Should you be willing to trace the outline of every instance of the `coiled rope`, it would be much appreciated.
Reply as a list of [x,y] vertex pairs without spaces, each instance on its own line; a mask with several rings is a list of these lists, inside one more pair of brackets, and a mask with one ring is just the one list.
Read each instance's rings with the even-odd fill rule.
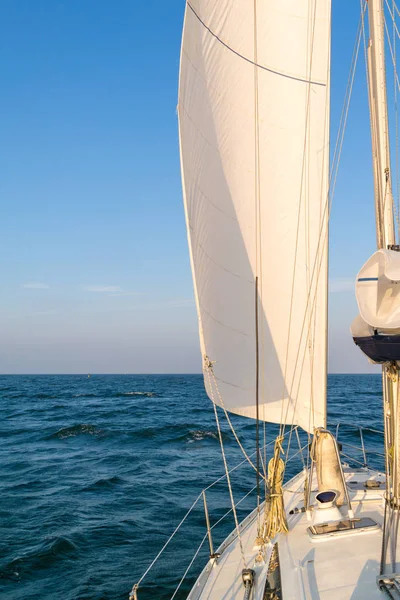
[[285,463],[281,457],[282,449],[283,436],[278,436],[275,443],[273,458],[269,461],[268,468],[268,475],[269,493],[265,504],[266,508],[266,513],[263,528],[263,539],[265,543],[273,540],[277,533],[281,532],[288,533],[288,528],[283,499],[283,479],[285,468]]

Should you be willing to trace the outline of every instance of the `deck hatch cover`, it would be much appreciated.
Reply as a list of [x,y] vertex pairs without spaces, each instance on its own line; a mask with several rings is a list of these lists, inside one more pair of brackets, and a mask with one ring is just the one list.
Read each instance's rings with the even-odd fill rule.
[[362,517],[364,518],[342,520],[337,522],[319,524],[308,528],[309,533],[312,537],[331,536],[337,534],[355,533],[370,530],[380,529],[380,527],[376,521],[368,517]]

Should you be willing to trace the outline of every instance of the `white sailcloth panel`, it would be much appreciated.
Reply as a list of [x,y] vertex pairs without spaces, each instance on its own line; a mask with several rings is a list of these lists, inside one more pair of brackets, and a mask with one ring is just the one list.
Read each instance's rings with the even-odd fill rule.
[[[315,426],[324,426],[326,418],[327,264],[327,201],[329,154],[329,90],[330,0],[258,0],[257,5],[257,57],[255,53],[254,3],[247,0],[191,0],[186,9],[182,48],[178,106],[182,173],[186,216],[198,314],[202,354],[211,360],[223,403],[230,412],[256,418],[255,280],[258,276],[259,384],[260,417],[265,421],[294,423],[311,432]],[[222,403],[214,391],[214,402]],[[212,396],[206,376],[207,393]]]

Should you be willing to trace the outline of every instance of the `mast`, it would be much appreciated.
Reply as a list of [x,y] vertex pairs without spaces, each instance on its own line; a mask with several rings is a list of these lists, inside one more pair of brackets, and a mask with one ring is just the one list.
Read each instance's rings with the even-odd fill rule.
[[[378,249],[397,249],[393,213],[393,199],[391,181],[391,170],[388,119],[384,40],[385,32],[383,0],[368,0],[368,14],[370,38],[368,49],[368,86],[370,110],[374,180],[377,243]],[[387,488],[381,561],[380,574],[397,571],[397,561],[396,552],[398,532],[397,527],[392,525],[398,519],[400,504],[400,431],[398,420],[400,412],[399,382],[399,367],[397,362],[385,362],[382,367],[382,375],[385,441],[385,456]],[[390,549],[390,563],[387,567],[387,553]],[[398,516],[393,520],[393,514]]]
[[369,98],[371,118],[372,151],[373,157],[377,241],[378,248],[386,248],[396,243],[393,216],[393,201],[391,181],[387,101],[384,42],[384,12],[382,0],[368,0],[368,12],[370,36],[368,51]]

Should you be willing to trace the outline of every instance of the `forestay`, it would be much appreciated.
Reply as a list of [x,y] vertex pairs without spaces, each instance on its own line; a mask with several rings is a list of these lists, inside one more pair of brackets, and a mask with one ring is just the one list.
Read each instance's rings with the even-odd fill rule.
[[249,2],[242,0],[191,0],[186,9],[182,48],[178,106],[182,173],[186,216],[198,314],[202,354],[215,362],[213,368],[225,407],[230,411],[250,417],[256,417],[256,277],[258,282],[259,386],[260,418],[268,421],[294,423],[311,432],[315,426],[324,426],[326,417],[327,265],[328,175],[329,161],[330,0],[268,0]]

